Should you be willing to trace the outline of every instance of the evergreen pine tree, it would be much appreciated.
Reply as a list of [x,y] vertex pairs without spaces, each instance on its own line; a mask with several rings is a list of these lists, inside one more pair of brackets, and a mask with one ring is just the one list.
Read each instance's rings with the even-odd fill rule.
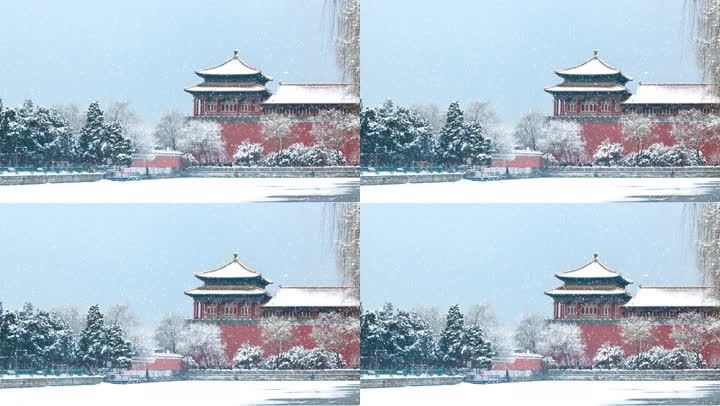
[[463,360],[466,362],[470,360],[472,367],[486,369],[490,367],[493,354],[490,342],[485,339],[481,327],[477,325],[465,325],[463,332]]
[[106,339],[106,333],[103,315],[100,311],[98,305],[94,305],[89,308],[86,321],[86,326],[83,330],[79,339],[77,352],[78,354],[78,361],[87,368],[94,368],[103,367],[105,362],[108,358],[107,354]]
[[455,101],[449,105],[446,117],[446,122],[441,132],[439,140],[439,155],[444,163],[452,165],[462,164],[462,155],[461,151],[462,147],[461,143],[464,137],[465,132],[464,119],[463,113],[459,106],[459,102]]
[[442,364],[450,368],[463,367],[463,347],[464,325],[464,319],[458,305],[454,305],[449,308],[446,320],[446,325],[441,334],[438,344],[438,357]]
[[109,147],[104,152],[105,158],[109,158],[114,165],[129,165],[131,161],[132,147],[130,139],[124,136],[123,130],[120,124],[116,122],[113,122],[106,125],[105,130],[106,144]]
[[106,129],[103,114],[98,102],[92,102],[89,106],[86,116],[86,122],[81,131],[78,141],[78,152],[80,160],[85,164],[96,165],[104,163],[104,151],[108,147],[102,144],[105,137]]
[[131,343],[124,339],[122,330],[118,325],[113,325],[105,328],[105,334],[106,346],[108,350],[108,358],[114,368],[127,368],[131,366],[132,354]]

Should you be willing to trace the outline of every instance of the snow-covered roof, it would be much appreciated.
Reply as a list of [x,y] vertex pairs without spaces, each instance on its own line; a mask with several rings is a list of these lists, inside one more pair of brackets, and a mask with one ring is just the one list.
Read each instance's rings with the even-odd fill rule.
[[627,295],[627,291],[625,289],[613,287],[614,288],[598,289],[566,289],[558,288],[546,291],[545,293],[548,295],[566,295],[570,296],[577,295]]
[[233,50],[234,54],[232,58],[225,62],[217,66],[196,71],[197,74],[201,76],[224,76],[247,75],[261,74],[261,71],[247,64],[238,57],[238,50]]
[[619,278],[628,283],[633,283],[628,279],[624,278],[620,273],[610,269],[598,260],[598,255],[596,252],[593,256],[593,260],[579,268],[559,273],[555,276],[561,279],[565,278],[582,279],[606,279]]
[[272,105],[289,104],[359,104],[359,98],[353,94],[352,85],[343,83],[320,84],[280,83],[275,93],[264,104]]
[[630,80],[630,78],[623,75],[620,70],[609,65],[600,59],[598,55],[598,51],[594,49],[594,54],[592,58],[576,66],[555,71],[558,75],[565,76],[594,76],[615,75],[619,74],[625,77],[625,79]]
[[559,85],[546,88],[545,87],[545,91],[550,92],[568,92],[572,93],[583,92],[626,92],[629,90],[624,86],[620,85],[602,86],[598,85],[582,86],[578,86],[576,83],[571,86],[567,86]]
[[715,307],[720,306],[720,301],[712,295],[712,291],[710,287],[704,286],[640,286],[635,296],[623,306],[629,308],[668,307]]
[[252,85],[246,86],[238,85],[216,86],[210,86],[203,84],[193,86],[185,89],[186,92],[193,93],[209,93],[216,92],[233,93],[256,92],[260,92],[267,91],[267,87],[260,85]]
[[629,105],[636,104],[720,104],[720,98],[715,93],[712,84],[690,84],[668,83],[648,84],[640,83],[637,88],[636,92],[627,100],[623,104]]
[[238,255],[236,252],[232,261],[216,269],[194,274],[201,279],[242,279],[261,278],[270,283],[272,283],[260,274],[251,269],[239,261]]
[[200,287],[202,288],[194,288],[184,293],[190,296],[232,296],[241,295],[239,296],[248,295],[260,295],[267,294],[267,291],[265,289],[257,287],[250,287],[246,289],[239,289],[236,287],[232,289],[207,289]]
[[264,307],[359,307],[359,300],[353,296],[351,287],[343,286],[280,286],[275,295]]

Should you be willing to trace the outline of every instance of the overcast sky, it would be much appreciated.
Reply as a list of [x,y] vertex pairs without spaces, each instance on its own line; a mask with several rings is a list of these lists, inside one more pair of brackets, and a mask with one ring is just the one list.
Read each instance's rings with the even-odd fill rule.
[[635,79],[630,84],[633,90],[638,81],[649,82],[698,81],[689,33],[689,21],[684,15],[685,0],[582,1],[572,0],[455,0],[448,2],[432,0],[362,0],[362,93],[364,104],[375,105],[387,98],[406,104],[434,102],[445,108],[452,101],[486,100],[492,103],[503,120],[512,124],[525,112],[531,109],[552,113],[552,97],[542,90],[561,81],[552,71],[576,65],[590,58],[594,48],[599,49],[601,58]]
[[218,267],[230,261],[236,250],[244,263],[273,281],[272,290],[283,284],[337,284],[332,246],[323,226],[324,205],[317,203],[266,203],[268,204],[195,205],[4,205],[0,211],[0,279],[0,300],[6,308],[16,308],[27,300],[45,309],[62,304],[77,304],[85,311],[90,304],[99,303],[103,309],[113,303],[128,303],[146,323],[156,323],[164,313],[173,311],[192,317],[192,300],[182,293],[203,283],[192,275]]
[[104,105],[115,100],[127,100],[146,120],[155,121],[163,111],[178,109],[188,114],[192,112],[192,96],[182,90],[201,81],[193,71],[219,64],[232,57],[232,49],[237,48],[242,59],[275,79],[270,85],[272,89],[280,82],[336,82],[339,78],[334,59],[334,51],[327,39],[328,23],[324,16],[323,0],[135,0],[113,1],[77,0],[35,0],[31,1],[3,1],[0,12],[0,97],[6,104],[17,105],[29,97],[41,104],[76,103],[84,106],[97,99]]
[[641,284],[698,284],[699,278],[695,266],[685,205],[677,203],[621,203],[590,205],[537,205],[449,204],[399,205],[365,204],[362,209],[362,281],[362,301],[367,308],[375,308],[388,301],[405,308],[421,304],[436,305],[444,311],[453,304],[489,303],[503,322],[515,323],[524,312],[541,312],[552,316],[552,300],[542,292],[562,284],[553,274],[579,267],[590,261],[594,252],[599,252],[601,261],[635,282],[631,287],[632,292]]

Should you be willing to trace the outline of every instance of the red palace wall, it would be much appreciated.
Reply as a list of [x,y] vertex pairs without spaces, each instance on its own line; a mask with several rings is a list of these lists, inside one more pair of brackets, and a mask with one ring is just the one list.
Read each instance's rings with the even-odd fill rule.
[[525,371],[529,370],[532,371],[537,371],[542,369],[543,367],[542,357],[537,356],[531,357],[515,356],[510,359],[493,359],[491,368],[492,370]]
[[[637,347],[624,345],[620,335],[620,328],[618,324],[579,324],[582,334],[582,338],[586,346],[586,357],[588,365],[591,365],[594,357],[600,346],[606,342],[614,346],[622,346],[625,356],[634,355],[637,351]],[[671,337],[672,325],[662,324],[655,327],[653,331],[654,339],[650,342],[645,344],[645,350],[655,346],[671,349],[676,346]],[[708,366],[720,365],[720,345],[716,344],[710,344],[702,352],[703,359],[708,363]]]
[[541,155],[528,155],[516,154],[512,160],[498,159],[493,159],[491,167],[508,168],[532,168],[534,169],[541,168],[543,163],[543,159]]
[[[622,143],[626,154],[634,152],[635,146],[623,142],[622,138],[621,126],[619,123],[601,122],[590,122],[588,123],[581,123],[583,138],[586,144],[585,149],[587,160],[590,163],[594,154],[600,144],[607,139],[612,143]],[[653,132],[655,138],[649,143],[655,143],[659,142],[669,146],[675,143],[671,135],[672,127],[672,122],[660,122],[655,124]],[[714,144],[708,144],[702,150],[703,154],[710,164],[720,160],[718,154],[718,146]]]
[[[268,348],[263,344],[261,328],[257,325],[221,324],[221,334],[226,346],[226,353],[229,360],[232,360],[239,347],[244,343],[248,343],[250,345],[263,347],[266,356],[272,355],[276,352]],[[294,346],[301,346],[307,349],[311,349],[317,346],[311,337],[312,325],[298,325],[293,328],[293,337],[287,345],[288,349]],[[356,342],[354,344],[350,343],[341,351],[341,355],[350,368],[359,366],[360,349],[358,340],[347,340]]]
[[[222,127],[222,136],[226,143],[226,151],[229,157],[232,157],[236,148],[244,141],[263,144],[265,154],[271,153],[277,151],[277,145],[273,142],[263,142],[262,127],[260,123],[220,123]],[[312,123],[308,122],[297,123],[293,128],[293,133],[290,140],[286,141],[286,146],[296,143],[301,143],[307,146],[315,145],[314,137],[311,135]],[[341,150],[348,164],[355,165],[359,163],[359,132],[358,136],[344,146]]]
[[154,159],[150,160],[144,159],[133,159],[130,167],[153,168],[168,168],[179,169],[183,167],[183,161],[181,156],[170,156],[156,155]]
[[160,371],[175,370],[179,370],[183,369],[182,361],[182,357],[170,357],[166,358],[161,356],[154,358],[139,358],[133,359],[131,370],[156,370]]

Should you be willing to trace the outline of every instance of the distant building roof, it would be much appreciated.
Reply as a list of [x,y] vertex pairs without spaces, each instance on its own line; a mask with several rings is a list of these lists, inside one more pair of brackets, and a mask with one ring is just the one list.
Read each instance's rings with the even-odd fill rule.
[[712,291],[710,287],[704,286],[640,286],[635,296],[622,307],[629,308],[670,307],[689,307],[693,308],[712,307],[716,307],[720,306],[720,301],[712,295]]
[[570,296],[574,296],[578,295],[583,296],[590,295],[594,296],[615,295],[629,295],[625,289],[616,287],[606,287],[595,289],[589,289],[565,288],[561,287],[555,289],[549,290],[544,293],[549,296],[562,295]]
[[598,254],[594,253],[592,261],[578,268],[556,274],[559,279],[614,279],[616,278],[628,284],[632,283],[632,281],[624,277],[619,273],[607,267],[598,260]]
[[271,283],[271,281],[263,277],[260,273],[256,272],[245,265],[239,260],[237,252],[235,253],[232,261],[216,269],[195,274],[196,277],[203,280],[225,280],[252,279],[256,278],[260,279],[267,284]]
[[268,105],[297,104],[323,104],[327,105],[342,104],[359,104],[359,98],[353,94],[352,85],[343,83],[322,84],[280,83],[275,93],[263,104]]
[[232,84],[216,86],[205,83],[187,88],[184,90],[189,93],[234,93],[257,92],[265,92],[268,90],[265,86],[256,84],[248,85]]
[[199,287],[185,292],[186,295],[191,296],[245,296],[264,295],[268,295],[268,292],[264,289],[259,287],[249,286],[247,288],[233,287],[230,289],[221,289],[215,286],[211,287]]
[[635,92],[630,98],[623,103],[624,105],[647,104],[680,104],[689,105],[696,104],[700,105],[707,104],[720,104],[720,98],[714,92],[713,85],[709,84],[689,84],[667,83],[650,84],[640,83]]
[[618,75],[627,82],[632,79],[622,74],[620,70],[609,65],[600,59],[598,55],[598,51],[594,49],[594,53],[592,58],[576,66],[555,71],[559,76],[605,76]]
[[238,50],[234,50],[232,58],[221,64],[216,66],[196,71],[196,74],[203,76],[231,76],[254,75],[263,75],[268,81],[272,79],[262,74],[261,71],[247,64],[238,57]]
[[585,92],[628,92],[628,89],[624,86],[616,84],[607,85],[596,83],[588,83],[566,82],[565,83],[551,87],[545,88],[545,91],[550,93],[557,92],[568,92],[572,93]]
[[268,303],[264,305],[265,308],[296,307],[359,307],[359,300],[353,296],[351,287],[343,286],[280,286],[275,295]]

